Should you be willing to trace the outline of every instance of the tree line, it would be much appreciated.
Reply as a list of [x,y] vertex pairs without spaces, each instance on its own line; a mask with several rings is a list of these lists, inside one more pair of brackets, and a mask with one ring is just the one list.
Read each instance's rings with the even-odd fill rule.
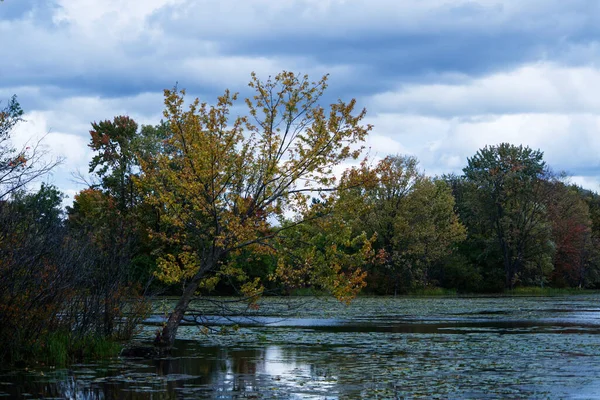
[[[54,186],[42,185],[38,192],[25,192],[26,183],[47,173],[59,160],[42,157],[38,146],[16,150],[9,145],[12,128],[21,121],[22,111],[14,97],[0,114],[0,320],[12,322],[0,326],[0,334],[22,345],[0,347],[1,358],[16,360],[47,345],[48,334],[61,331],[71,338],[131,336],[136,321],[123,315],[144,315],[144,293],[172,293],[181,297],[161,331],[157,332],[156,344],[166,349],[173,345],[179,324],[195,295],[241,293],[253,307],[262,294],[292,294],[300,288],[320,288],[346,302],[359,293],[402,294],[430,288],[444,288],[464,292],[494,293],[520,286],[596,288],[600,285],[600,201],[597,194],[569,184],[545,164],[542,151],[505,143],[483,147],[467,160],[462,173],[429,178],[419,168],[417,158],[398,154],[376,161],[362,158],[363,141],[372,127],[362,123],[366,110],[356,110],[355,100],[320,106],[328,77],[315,82],[287,71],[261,82],[254,74],[249,85],[254,94],[242,102],[247,110],[236,116],[230,114],[239,107],[238,95],[226,91],[213,106],[196,100],[186,103],[184,90],[166,90],[164,119],[156,125],[140,126],[127,115],[92,123],[89,146],[95,152],[88,169],[93,181],[75,196],[71,207],[61,209],[62,195]],[[347,160],[356,160],[357,166],[335,173]]]

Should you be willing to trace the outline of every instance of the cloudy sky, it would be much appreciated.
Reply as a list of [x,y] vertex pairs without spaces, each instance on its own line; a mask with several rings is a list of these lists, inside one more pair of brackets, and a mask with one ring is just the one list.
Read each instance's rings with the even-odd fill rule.
[[375,126],[368,143],[375,157],[398,153],[415,155],[428,175],[460,171],[469,157],[486,144],[509,142],[541,149],[553,170],[570,172],[573,182],[597,191],[600,187],[600,4],[598,0],[211,0],[4,0],[0,5],[1,64],[0,69],[0,98],[3,102],[16,93],[28,120],[19,126],[13,137],[17,144],[46,133],[45,143],[54,154],[66,156],[64,164],[48,179],[71,196],[82,188],[71,181],[71,171],[86,171],[91,155],[87,147],[91,122],[126,114],[143,124],[157,124],[162,112],[162,90],[177,84],[205,101],[211,101],[226,88],[244,92],[252,70],[264,78],[285,69],[317,77],[330,72],[329,99],[355,99],[368,110],[368,122]]

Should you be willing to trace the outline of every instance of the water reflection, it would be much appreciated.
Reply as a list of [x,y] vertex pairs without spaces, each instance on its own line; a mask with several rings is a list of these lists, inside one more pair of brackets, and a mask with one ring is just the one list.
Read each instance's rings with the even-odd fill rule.
[[302,356],[300,349],[271,345],[259,348],[245,349],[229,349],[221,347],[197,347],[193,342],[180,342],[180,347],[173,353],[173,358],[156,361],[158,375],[189,375],[199,377],[193,382],[183,382],[180,392],[189,395],[198,395],[202,394],[229,398],[241,393],[250,396],[277,392],[290,393],[302,391],[307,381],[314,381],[318,376],[320,371],[318,367]]
[[[81,399],[133,399],[226,398],[235,398],[242,393],[245,397],[262,396],[266,393],[283,393],[304,392],[305,381],[318,379],[319,375],[323,375],[323,368],[302,359],[299,350],[275,346],[251,349],[229,349],[217,347],[203,347],[194,342],[180,341],[172,357],[155,360],[127,360],[114,364],[79,365],[68,371],[24,372],[0,375],[0,381],[11,381],[0,386],[0,394],[12,397]],[[328,385],[322,385],[315,392],[325,390]],[[335,377],[329,376],[329,380],[336,381]]]

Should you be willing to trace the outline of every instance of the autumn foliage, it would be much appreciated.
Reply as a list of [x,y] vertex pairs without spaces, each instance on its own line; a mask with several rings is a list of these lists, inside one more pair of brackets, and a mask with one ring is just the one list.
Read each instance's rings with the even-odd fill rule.
[[[567,183],[563,176],[553,174],[545,163],[542,151],[505,143],[486,146],[467,159],[462,174],[431,177],[419,169],[417,158],[394,154],[380,159],[363,156],[363,144],[372,127],[363,123],[367,111],[358,109],[354,100],[324,104],[327,76],[317,81],[286,71],[262,81],[252,73],[246,100],[227,90],[213,103],[187,98],[185,90],[173,89],[164,91],[164,120],[155,126],[140,126],[127,115],[92,123],[90,133],[89,186],[78,193],[64,213],[61,193],[44,184],[37,193],[24,191],[26,184],[50,170],[58,160],[43,162],[43,150],[36,144],[15,150],[10,144],[11,129],[21,121],[22,111],[14,98],[0,112],[0,335],[0,360],[23,361],[47,351],[52,337],[62,336],[69,343],[91,337],[115,340],[129,338],[148,310],[148,292],[176,294],[180,298],[155,338],[155,345],[168,349],[173,345],[180,324],[195,296],[207,294],[238,294],[248,303],[250,310],[260,307],[259,298],[266,294],[289,295],[299,289],[318,288],[347,303],[362,291],[394,295],[441,287],[462,292],[496,292],[521,286],[600,288],[600,196]],[[70,348],[69,358],[81,353]]]
[[[333,168],[345,160],[357,158],[370,127],[361,125],[365,110],[355,112],[355,100],[346,103],[339,101],[324,109],[319,103],[327,84],[327,76],[316,82],[289,72],[284,72],[263,82],[253,75],[249,85],[255,94],[244,101],[248,112],[233,117],[230,112],[239,97],[227,90],[213,106],[196,100],[185,106],[185,91],[165,90],[165,117],[170,127],[162,145],[165,150],[140,163],[142,172],[136,184],[144,193],[144,201],[160,211],[160,224],[151,234],[160,244],[157,277],[168,283],[186,281],[186,289],[179,304],[173,312],[163,334],[167,345],[172,344],[179,323],[196,289],[231,268],[225,261],[231,256],[250,246],[258,253],[272,254],[278,257],[276,275],[288,270],[290,258],[277,250],[282,233],[305,221],[311,196],[335,189]],[[334,264],[328,264],[329,271],[340,277],[318,281],[342,297],[350,293],[342,285],[361,286],[356,277],[350,277]],[[253,281],[245,283],[245,291],[250,294],[261,293],[261,282]],[[312,262],[296,263],[293,267],[313,271]],[[287,215],[295,217],[290,225],[283,223]]]

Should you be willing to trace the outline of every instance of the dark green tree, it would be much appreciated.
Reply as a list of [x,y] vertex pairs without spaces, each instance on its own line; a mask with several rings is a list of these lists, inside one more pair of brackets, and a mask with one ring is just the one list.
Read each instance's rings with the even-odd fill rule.
[[91,139],[89,147],[96,152],[89,166],[89,172],[100,178],[102,189],[117,200],[118,207],[122,212],[132,207],[135,201],[135,192],[132,177],[134,173],[134,169],[137,165],[135,142],[138,135],[138,124],[132,119],[126,116],[117,116],[111,121],[107,120],[92,124],[92,129],[90,133]]
[[493,253],[492,245],[500,254],[504,271],[504,284],[506,288],[514,288],[515,284],[532,270],[541,271],[537,278],[543,279],[543,275],[551,268],[552,253],[551,228],[546,213],[546,207],[543,201],[543,183],[547,175],[547,171],[542,152],[525,147],[503,143],[496,146],[486,146],[468,160],[468,165],[463,169],[465,181],[468,185],[464,200],[470,211],[470,234],[482,235],[487,241],[484,251]]

